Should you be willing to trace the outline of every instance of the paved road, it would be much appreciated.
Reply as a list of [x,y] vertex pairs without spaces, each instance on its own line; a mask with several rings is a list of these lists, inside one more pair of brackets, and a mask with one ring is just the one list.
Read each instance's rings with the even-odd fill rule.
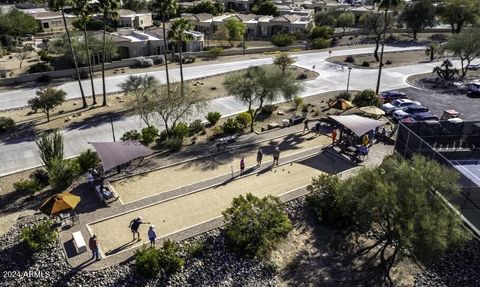
[[[318,53],[298,54],[296,65],[303,68],[310,69],[315,65],[315,71],[320,73],[319,77],[304,83],[304,89],[300,96],[304,97],[332,90],[345,89],[348,75],[348,69],[324,61],[329,56],[327,51]],[[33,137],[0,142],[0,176],[39,166],[41,162],[37,154],[37,150]],[[77,155],[89,147],[88,142],[103,141],[111,141],[112,137],[110,123],[87,123],[83,125],[63,131],[65,140],[65,156],[70,157]],[[408,75],[428,72],[432,70],[435,64],[429,63],[402,67],[385,68],[382,78],[382,90],[398,89],[408,87],[404,80]],[[208,65],[185,68],[184,74],[186,79],[192,79],[240,69],[253,65],[261,65],[272,62],[272,58]],[[351,74],[350,89],[359,90],[375,87],[377,76],[377,70],[361,69],[352,69]],[[13,92],[0,93],[0,108],[4,109],[14,106],[22,106],[35,94],[35,90],[20,89]],[[235,114],[247,108],[232,97],[226,97],[213,100],[208,104],[207,111],[218,111],[223,115]],[[131,117],[114,120],[114,125],[117,139],[126,131],[139,128],[143,125],[138,118]],[[76,81],[60,84],[60,88],[67,90],[68,98],[77,98],[78,94]],[[333,56],[370,53],[372,48],[360,48],[346,50],[334,51]],[[126,76],[108,77],[108,92],[119,90],[118,83],[122,82]],[[419,47],[386,47],[386,51],[409,50],[419,49]],[[150,73],[162,81],[164,75],[163,71]],[[174,78],[178,78],[178,70],[173,70]],[[204,118],[202,113],[198,118]]]

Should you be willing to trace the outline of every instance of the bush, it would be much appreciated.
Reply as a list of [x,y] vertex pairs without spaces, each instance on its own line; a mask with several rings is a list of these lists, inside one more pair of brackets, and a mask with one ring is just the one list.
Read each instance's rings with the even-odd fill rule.
[[366,61],[365,60],[362,64],[363,67],[370,67],[370,63]]
[[152,126],[148,127],[146,127],[141,130],[141,138],[140,142],[144,145],[147,146],[154,142],[155,139],[158,135],[158,130],[156,127]]
[[244,129],[245,128],[249,127],[252,121],[252,117],[251,117],[250,113],[246,112],[241,112],[243,113],[238,114],[235,119],[236,121],[240,126],[240,127]]
[[350,93],[346,92],[342,92],[336,96],[335,95],[335,99],[339,100],[342,99],[348,101],[352,100],[351,99],[351,97]]
[[138,272],[143,275],[149,277],[155,277],[161,269],[160,260],[159,262],[160,255],[160,251],[154,248],[146,248],[145,246],[136,251],[134,256],[135,258],[135,267]]
[[[85,69],[80,69],[79,72],[80,78],[81,80],[86,79],[90,78],[89,77],[89,71]],[[75,76],[75,80],[77,78],[76,74]]]
[[178,254],[179,248],[178,244],[168,239],[163,243],[163,245],[159,252],[159,263],[167,274],[173,274],[179,271],[183,266],[185,262]]
[[12,118],[8,117],[2,116],[0,118],[0,133],[11,132],[13,129],[15,125],[15,121]]
[[311,48],[314,49],[325,49],[329,47],[330,47],[330,41],[326,39],[321,38],[317,38],[313,40],[312,40],[311,44]]
[[391,60],[387,60],[386,63],[386,65],[391,65],[392,63],[392,61]]
[[223,54],[224,52],[223,48],[219,47],[214,47],[208,50],[209,57],[213,60],[214,59],[215,59]]
[[272,196],[268,196],[261,199],[249,193],[245,196],[241,195],[233,199],[232,206],[223,212],[225,227],[225,234],[229,244],[237,251],[248,256],[267,257],[270,253],[287,234],[292,229],[292,225],[278,198]]
[[164,143],[164,147],[173,152],[176,152],[181,150],[183,146],[183,138],[176,137],[172,136],[167,138]]
[[154,64],[157,65],[164,64],[164,57],[163,55],[159,55],[152,58]]
[[231,134],[235,133],[239,130],[239,126],[237,120],[233,118],[229,118],[225,123],[224,121],[223,128],[223,132],[227,134]]
[[191,55],[192,56],[183,57],[182,60],[184,64],[188,64],[193,63],[195,62],[196,58],[195,56]]
[[355,63],[355,60],[353,56],[350,55],[346,57],[345,62],[350,63]]
[[142,57],[138,57],[140,58],[136,58],[135,62],[135,66],[139,67],[140,68],[145,68],[152,67],[154,64],[153,60],[148,58]]
[[47,63],[41,62],[34,64],[28,68],[28,73],[37,73],[53,71],[54,69],[52,66]]
[[295,96],[294,99],[295,108],[297,111],[298,107],[300,107],[302,104],[303,106],[303,98],[299,97],[300,96]]
[[52,229],[52,221],[48,220],[43,221],[43,222],[32,227],[27,227],[22,230],[22,236],[21,234],[22,239],[30,249],[34,251],[46,249],[49,246],[56,241],[56,233],[54,229]]
[[382,103],[381,102],[373,90],[364,90],[364,91],[357,93],[354,98],[352,102],[355,106],[359,107],[370,106],[378,106]]
[[216,124],[219,120],[221,118],[221,114],[218,112],[209,112],[206,117],[206,118],[208,121],[212,126]]
[[184,122],[180,122],[176,124],[171,131],[171,135],[182,139],[189,135],[189,126]]
[[185,247],[185,252],[191,256],[192,257],[197,257],[201,255],[205,252],[206,246],[204,242],[199,240],[193,242]]
[[318,26],[313,28],[311,34],[311,38],[312,40],[317,39],[327,39],[332,37],[334,32],[334,29],[324,25],[320,26]]
[[49,176],[49,183],[54,189],[58,191],[62,191],[69,187],[78,173],[77,167],[75,166],[75,162],[64,160],[59,158],[55,158],[51,161],[48,174]]
[[41,50],[37,52],[38,56],[39,56],[41,61],[48,62],[50,62],[53,58],[54,57],[50,56],[46,50]]
[[215,138],[220,136],[223,135],[223,127],[221,126],[217,126],[212,129],[212,137]]
[[308,78],[308,75],[306,73],[303,73],[299,74],[296,78],[296,80],[303,80]]
[[272,36],[271,41],[274,45],[280,47],[287,46],[293,44],[296,40],[295,36],[287,34],[280,34]]
[[14,183],[13,185],[15,189],[17,192],[26,193],[32,195],[36,192],[41,190],[43,188],[39,182],[35,180],[29,179],[24,179],[26,180],[21,180]]
[[43,83],[47,83],[51,81],[51,76],[45,74],[40,76],[37,79],[38,82]]
[[189,135],[192,136],[203,131],[205,129],[204,125],[200,119],[196,119],[198,120],[194,120],[191,124],[190,122],[189,129]]
[[92,168],[94,168],[99,164],[100,160],[96,152],[93,151],[89,149],[87,149],[87,150],[81,153],[76,159],[79,166],[80,171],[83,173],[87,171]]
[[122,141],[139,141],[141,138],[141,134],[136,130],[132,130],[124,133],[120,139]]
[[47,171],[43,169],[38,169],[29,175],[30,179],[36,181],[42,188],[48,185],[49,183],[49,179]]
[[274,105],[266,105],[261,108],[261,113],[267,115],[271,115],[276,109],[277,111],[278,106]]

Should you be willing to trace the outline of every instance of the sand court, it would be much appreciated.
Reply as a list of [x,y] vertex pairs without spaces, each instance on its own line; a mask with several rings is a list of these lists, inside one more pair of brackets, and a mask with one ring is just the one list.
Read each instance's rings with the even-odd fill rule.
[[204,222],[222,215],[222,211],[229,207],[233,198],[249,192],[256,196],[261,197],[271,194],[277,196],[306,185],[311,182],[312,177],[319,175],[321,171],[300,163],[294,163],[276,167],[263,173],[250,175],[231,182],[227,184],[208,189],[147,207],[90,225],[91,231],[98,235],[101,247],[105,255],[113,254],[122,249],[137,246],[148,242],[147,233],[148,225],[142,225],[139,230],[142,238],[141,242],[132,244],[132,235],[128,226],[131,220],[141,215],[145,222],[149,221],[156,226],[158,236],[161,237]]
[[[247,168],[256,165],[256,156],[257,148],[248,151],[242,152],[228,158],[212,157],[201,159],[135,176],[130,177],[117,181],[111,182],[116,192],[124,204],[128,203],[174,189],[189,185],[215,177],[230,173],[233,166],[233,171],[238,171],[239,167],[240,157],[244,155]],[[306,135],[296,134],[294,137],[288,136],[276,139],[262,145],[262,149],[267,149],[271,150],[274,146],[280,145],[281,149],[281,158],[290,155],[300,152],[303,150],[319,146],[330,143],[331,139],[325,136],[316,137],[311,133]],[[266,153],[263,158],[263,163],[272,161],[271,153]]]

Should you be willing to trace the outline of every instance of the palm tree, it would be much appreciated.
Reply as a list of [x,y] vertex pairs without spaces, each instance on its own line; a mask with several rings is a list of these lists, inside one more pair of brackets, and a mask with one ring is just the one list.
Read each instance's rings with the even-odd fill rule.
[[74,64],[75,69],[80,90],[83,104],[83,108],[86,108],[88,106],[85,97],[81,81],[80,74],[76,57],[74,49],[72,45],[71,37],[68,29],[65,15],[64,10],[65,5],[69,5],[71,4],[70,0],[48,0],[48,5],[51,10],[56,11],[60,11],[62,15],[64,26],[66,32],[70,50]]
[[87,23],[91,20],[92,14],[92,8],[89,4],[89,0],[77,0],[74,2],[73,9],[74,13],[79,17],[79,22],[83,28],[83,32],[85,44],[86,54],[88,62],[90,81],[91,82],[92,98],[93,100],[92,105],[97,105],[93,77],[93,71],[90,54],[90,50],[89,41],[87,33]]
[[183,94],[183,87],[184,83],[183,72],[183,59],[182,57],[183,43],[187,41],[192,39],[194,37],[186,32],[191,29],[192,25],[184,18],[178,18],[172,21],[170,30],[168,34],[168,38],[175,42],[177,46],[177,50],[179,51],[180,69],[181,84],[182,96]]
[[121,5],[119,0],[98,0],[98,6],[99,10],[103,15],[103,20],[104,24],[103,28],[103,32],[102,57],[103,55],[102,64],[102,74],[103,96],[103,100],[102,107],[107,105],[106,93],[105,74],[105,63],[107,58],[106,55],[106,30],[107,24],[106,24],[108,20],[116,20],[119,16],[118,11]]
[[167,55],[168,45],[167,39],[166,26],[165,27],[167,17],[176,14],[177,9],[178,5],[176,0],[155,0],[152,6],[157,11],[161,18],[162,23],[163,37],[164,47],[163,51],[165,62],[165,68],[166,76],[167,88],[168,94],[170,91],[170,85],[168,65]]

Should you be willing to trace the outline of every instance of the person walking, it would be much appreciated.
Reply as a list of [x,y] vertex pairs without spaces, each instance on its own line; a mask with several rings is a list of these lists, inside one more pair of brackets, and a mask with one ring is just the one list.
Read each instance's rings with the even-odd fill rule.
[[308,120],[309,119],[305,119],[304,123],[304,127],[303,132],[304,134],[306,130],[308,134],[309,131]]
[[381,131],[380,141],[381,139],[381,141],[385,141],[386,137],[386,129],[384,125]]
[[154,225],[150,225],[149,228],[148,233],[148,237],[150,241],[150,247],[153,248],[155,247],[155,242],[157,235]]
[[271,165],[278,165],[279,163],[280,152],[279,147],[275,147],[274,151],[273,152],[273,164]]
[[263,153],[262,149],[259,149],[257,152],[257,156],[256,158],[257,162],[257,166],[260,167],[262,162],[263,157]]
[[95,259],[96,261],[100,260],[99,251],[99,245],[97,237],[97,234],[93,234],[93,235],[89,240],[89,248],[91,249],[92,253],[92,260]]
[[133,235],[133,237],[132,241],[136,240],[135,239],[135,234],[139,235],[138,236],[138,241],[141,241],[140,234],[138,231],[139,228],[141,224],[150,224],[150,222],[145,223],[141,220],[143,220],[141,216],[140,216],[130,222],[129,226]]
[[245,170],[245,161],[244,157],[242,157],[240,163],[240,174],[243,174]]
[[337,134],[336,129],[333,129],[331,134],[332,140],[332,145],[335,143]]

